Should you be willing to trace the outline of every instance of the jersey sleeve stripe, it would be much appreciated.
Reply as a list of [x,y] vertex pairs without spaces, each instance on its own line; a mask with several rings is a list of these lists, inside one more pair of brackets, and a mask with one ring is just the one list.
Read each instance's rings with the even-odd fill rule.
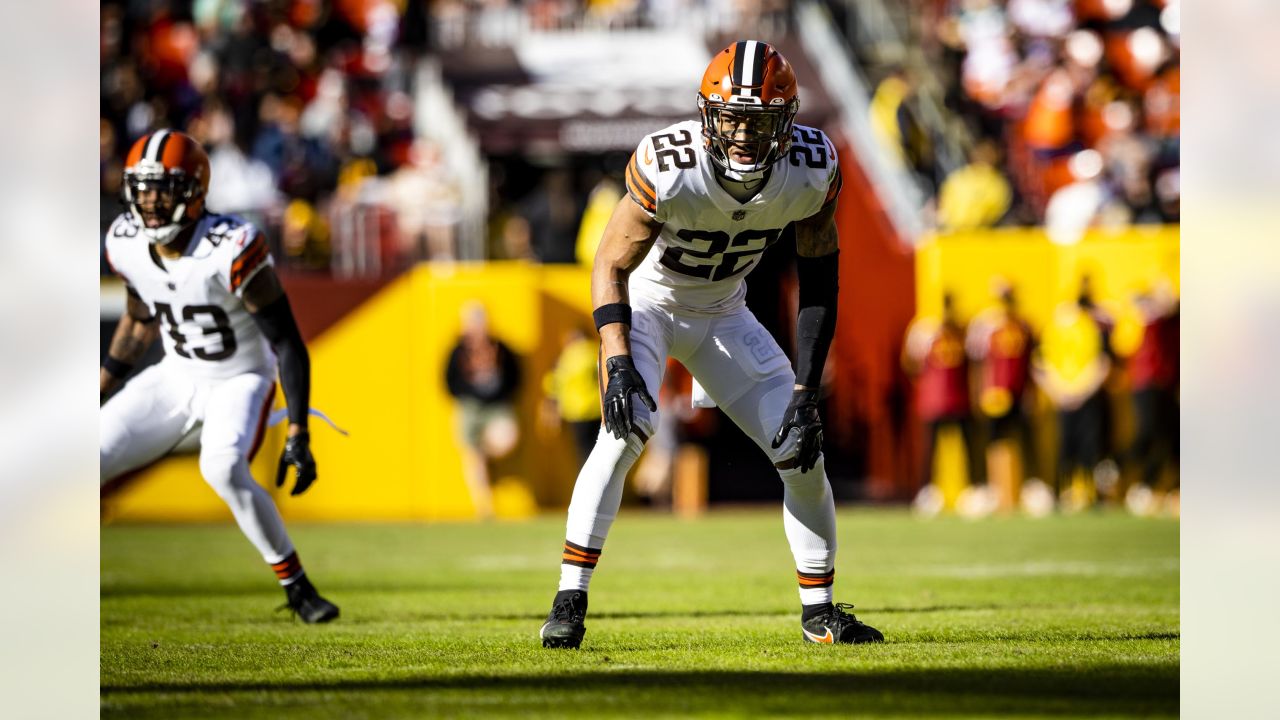
[[637,156],[633,152],[629,166],[629,168],[640,187],[646,190],[650,198],[656,200],[656,191],[653,184],[642,172],[639,167]]
[[232,265],[230,283],[232,291],[236,290],[265,262],[268,255],[265,244],[256,242],[250,245],[251,251],[247,249]]
[[267,253],[265,243],[255,241],[248,246],[232,263],[232,272],[234,273],[242,269],[247,269],[264,259]]
[[824,201],[824,205],[831,203],[838,195],[842,187],[842,176],[838,165],[836,171],[830,185]]
[[651,191],[644,187],[638,179],[634,170],[628,168],[627,176],[627,180],[632,192],[642,195],[647,202],[651,204],[656,204],[656,199],[654,195]]
[[247,256],[251,252],[256,252],[260,249],[265,247],[265,241],[261,233],[257,233],[251,241],[241,249],[236,259]]
[[645,194],[640,186],[634,181],[632,172],[628,168],[627,177],[627,184],[630,197],[650,213],[656,212],[656,204],[652,197]]

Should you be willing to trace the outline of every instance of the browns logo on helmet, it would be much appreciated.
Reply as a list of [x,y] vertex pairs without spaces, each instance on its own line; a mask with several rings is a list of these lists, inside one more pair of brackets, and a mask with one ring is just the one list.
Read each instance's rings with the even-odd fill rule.
[[765,42],[749,40],[732,43],[714,57],[703,75],[698,101],[703,124],[703,133],[710,157],[725,174],[734,179],[744,179],[761,173],[784,156],[789,148],[794,119],[799,107],[797,82],[790,64],[775,48]]
[[144,235],[154,244],[168,243],[185,226],[202,215],[209,182],[210,166],[207,154],[198,142],[184,133],[170,130],[160,130],[142,137],[134,143],[126,157],[123,190],[124,199]]

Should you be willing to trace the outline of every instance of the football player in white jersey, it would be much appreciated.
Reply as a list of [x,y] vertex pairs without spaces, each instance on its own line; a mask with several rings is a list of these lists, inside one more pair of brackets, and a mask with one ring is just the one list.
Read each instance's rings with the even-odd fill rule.
[[[604,426],[577,479],[569,509],[559,588],[540,634],[544,647],[579,647],[584,635],[588,585],[619,507],[625,477],[657,425],[656,397],[668,355],[680,361],[726,414],[771,458],[784,484],[783,523],[797,569],[804,640],[819,643],[881,642],[884,636],[846,611],[852,606],[832,603],[836,538],[834,505],[821,454],[822,424],[816,407],[822,370],[835,329],[838,243],[834,215],[841,179],[834,147],[821,131],[793,124],[799,105],[795,74],[786,59],[766,42],[748,41],[733,43],[715,56],[704,74],[698,99],[701,120],[679,123],[643,138],[625,171],[629,196],[617,204],[593,262],[592,295],[608,381],[603,396]],[[771,335],[746,308],[744,278],[789,225],[794,223],[800,291],[795,370]]]
[[[120,320],[100,372],[100,394],[107,399],[100,412],[100,480],[105,485],[168,454],[188,433],[200,431],[199,467],[204,478],[230,508],[240,528],[275,572],[285,591],[290,608],[307,623],[326,622],[339,616],[338,607],[321,596],[307,577],[271,496],[251,478],[249,463],[262,438],[275,389],[277,362],[288,408],[288,436],[275,482],[282,484],[289,465],[297,469],[293,496],[303,493],[317,477],[308,437],[310,360],[260,230],[236,216],[211,214],[204,209],[210,170],[208,156],[197,142],[181,132],[162,130],[138,139],[126,157],[123,192],[128,208],[109,228],[104,249],[109,266],[126,281],[127,311]],[[111,396],[158,335],[163,339],[164,359],[131,379],[119,392]]]

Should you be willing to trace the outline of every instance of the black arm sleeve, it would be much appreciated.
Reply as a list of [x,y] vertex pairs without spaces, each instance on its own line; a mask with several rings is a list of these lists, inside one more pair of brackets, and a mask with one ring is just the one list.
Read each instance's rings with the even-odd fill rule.
[[309,355],[294,318],[287,296],[282,294],[279,298],[252,315],[257,325],[272,346],[278,358],[281,382],[287,405],[289,421],[306,429],[309,414],[310,368]]
[[521,371],[518,356],[507,346],[499,341],[499,353],[502,372],[502,381],[499,393],[501,400],[510,400],[518,390],[521,380]]
[[451,351],[446,368],[446,384],[449,394],[456,398],[461,398],[472,394],[472,390],[463,377],[462,366],[464,350],[460,343]]
[[815,389],[820,385],[826,358],[835,331],[838,293],[838,252],[817,258],[797,257],[797,271],[799,282],[799,308],[797,328],[796,384]]

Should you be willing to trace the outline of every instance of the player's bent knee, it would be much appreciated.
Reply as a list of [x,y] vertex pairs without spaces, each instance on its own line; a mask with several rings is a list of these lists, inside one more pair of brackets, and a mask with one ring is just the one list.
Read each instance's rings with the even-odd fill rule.
[[642,446],[654,435],[658,422],[658,412],[651,413],[642,407],[633,417],[633,426],[631,435],[639,440]]
[[233,450],[228,452],[202,452],[199,459],[199,465],[201,473],[206,482],[212,487],[219,496],[226,497],[235,491],[238,479],[243,475],[248,476],[247,462],[243,456]]
[[615,444],[621,447],[637,440],[642,448],[654,434],[657,423],[657,414],[646,414],[637,413],[633,418],[632,428],[628,437],[620,439],[614,437],[613,433],[602,423],[598,432],[596,441],[597,447],[601,444]]
[[772,447],[772,441],[781,423],[792,395],[794,383],[790,376],[772,378],[762,390],[757,403],[756,410],[760,425],[760,432],[764,441],[759,443],[776,467],[782,470],[784,465],[793,464],[798,468],[798,461],[794,460],[798,449],[798,432],[792,431],[777,448]]
[[604,453],[618,460],[631,456],[638,457],[647,441],[650,433],[644,428],[634,427],[629,435],[623,438],[617,438],[606,428],[602,425],[597,437],[596,443],[591,454]]
[[806,472],[802,472],[798,458],[794,457],[782,463],[776,463],[775,466],[782,481],[793,491],[804,491],[819,492],[823,490],[827,483],[822,453],[819,453],[814,465]]

